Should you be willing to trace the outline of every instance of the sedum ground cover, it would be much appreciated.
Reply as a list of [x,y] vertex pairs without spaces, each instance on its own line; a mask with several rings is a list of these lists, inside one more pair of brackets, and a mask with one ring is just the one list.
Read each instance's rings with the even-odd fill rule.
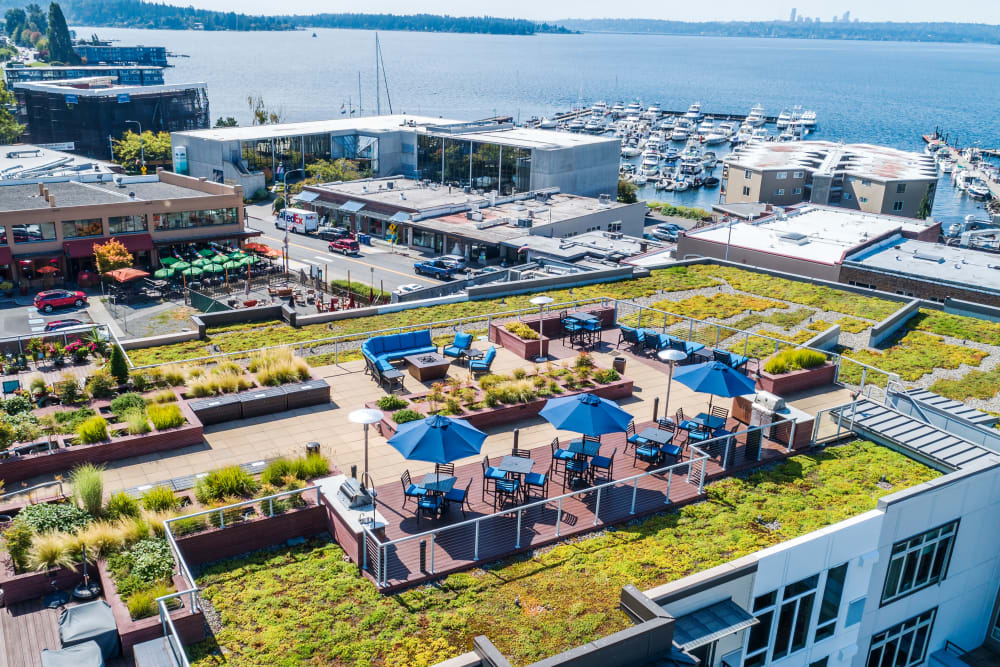
[[[709,484],[707,501],[523,557],[448,577],[435,584],[384,597],[356,570],[336,544],[318,539],[290,548],[260,552],[209,566],[197,579],[203,593],[220,615],[222,628],[214,638],[189,649],[195,665],[428,665],[471,649],[472,637],[484,633],[516,664],[525,664],[627,627],[628,621],[617,605],[621,586],[632,582],[642,590],[700,571],[873,509],[879,497],[934,478],[939,473],[886,448],[860,441],[801,456],[744,478],[731,478]],[[878,485],[883,474],[893,489]]]
[[968,340],[991,345],[1000,346],[1000,322],[996,322],[925,309],[920,309],[919,313],[908,322],[908,328],[963,340]]
[[[988,354],[979,349],[946,343],[941,337],[917,331],[911,331],[896,344],[883,351],[863,350],[849,350],[844,352],[844,356],[887,372],[897,373],[903,381],[914,381],[937,368],[955,369],[963,364],[973,366],[978,365]],[[859,385],[861,378],[861,366],[846,363],[841,366],[840,381]],[[865,382],[872,382],[884,387],[888,376],[881,373],[873,373],[869,372]]]

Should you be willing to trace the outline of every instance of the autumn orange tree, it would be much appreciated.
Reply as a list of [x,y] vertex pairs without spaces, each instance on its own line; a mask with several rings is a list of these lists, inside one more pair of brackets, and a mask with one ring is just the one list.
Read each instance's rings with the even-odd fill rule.
[[103,244],[94,243],[93,250],[96,260],[98,273],[103,274],[116,269],[123,268],[127,268],[132,266],[134,259],[132,255],[127,249],[124,244],[116,239],[112,238]]

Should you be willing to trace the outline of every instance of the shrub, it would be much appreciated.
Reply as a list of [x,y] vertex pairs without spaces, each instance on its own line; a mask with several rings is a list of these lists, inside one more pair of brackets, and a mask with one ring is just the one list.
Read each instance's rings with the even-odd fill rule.
[[77,434],[83,444],[92,444],[104,441],[108,439],[107,421],[102,417],[96,415],[87,419],[80,424],[77,429]]
[[4,413],[0,414],[0,422],[5,428],[5,440],[9,439],[10,442],[25,442],[33,440],[39,436],[38,419],[32,413],[28,412],[13,414],[8,414]]
[[16,395],[3,401],[3,409],[7,414],[12,415],[31,412],[33,408],[31,401],[26,396]]
[[129,598],[136,592],[168,580],[173,573],[174,561],[169,545],[166,540],[159,538],[146,538],[137,542],[130,548],[113,555],[107,561],[108,568],[114,579],[119,593],[122,597]]
[[158,613],[158,606],[155,599],[169,594],[172,590],[165,584],[161,583],[149,588],[139,590],[129,596],[126,603],[132,619],[137,620],[144,618],[150,617]]
[[148,406],[147,411],[148,415],[156,430],[163,430],[180,426],[184,424],[185,420],[179,408],[176,404],[154,404]]
[[218,469],[199,479],[194,490],[197,500],[203,504],[207,504],[229,496],[245,498],[251,497],[259,487],[258,482],[248,473],[238,466],[234,465]]
[[782,350],[771,357],[764,365],[764,371],[773,374],[782,374],[797,370],[816,368],[825,364],[828,358],[823,353],[813,350],[800,348]]
[[33,529],[27,522],[14,520],[2,535],[4,548],[11,557],[16,570],[21,571],[27,567],[28,559],[28,554],[31,548],[34,535]]
[[214,379],[206,377],[188,382],[188,394],[194,398],[204,398],[214,396],[218,391],[218,386]]
[[92,516],[96,517],[101,515],[103,504],[103,468],[90,464],[84,464],[72,470],[70,474],[70,480],[73,490],[73,495],[75,502]]
[[603,369],[595,372],[593,376],[595,381],[601,384],[605,384],[616,381],[620,379],[620,375],[615,369]]
[[499,374],[488,374],[479,379],[478,383],[480,388],[486,392],[498,384],[509,381],[513,378],[510,376]]
[[86,544],[88,560],[106,556],[121,549],[125,545],[124,532],[120,524],[101,521],[89,524],[86,529],[77,534],[71,545],[71,553],[82,552],[82,546]]
[[255,373],[261,385],[270,386],[277,386],[282,384],[307,380],[311,377],[308,364],[300,358],[295,357],[291,349],[284,348],[255,352],[250,358],[248,369],[251,373]]
[[83,400],[85,395],[81,388],[77,377],[68,371],[62,374],[60,380],[55,385],[55,391],[62,404],[67,405],[71,405],[79,402]]
[[53,531],[72,533],[86,525],[92,520],[92,516],[83,509],[67,503],[54,504],[50,503],[43,503],[25,506],[17,515],[15,523],[22,523],[31,528],[33,532],[40,534]]
[[125,516],[119,520],[119,524],[125,543],[130,544],[134,543],[149,536],[150,532],[150,527],[144,517],[137,511],[137,516],[131,517]]
[[216,389],[219,393],[233,393],[254,387],[253,383],[240,372],[226,371],[226,372],[214,374],[212,379],[215,385]]
[[277,459],[268,465],[261,474],[261,484],[279,486],[284,483],[286,478],[291,476],[299,480],[306,480],[322,476],[329,472],[329,463],[322,455],[312,454],[307,456],[289,460],[282,458]]
[[519,380],[523,379],[527,377],[527,371],[523,368],[518,368],[512,371],[512,375],[515,379]]
[[144,409],[138,408],[134,408],[124,413],[123,417],[127,425],[127,430],[128,434],[133,435],[148,433],[150,429],[148,417]]
[[518,337],[525,340],[535,340],[539,339],[539,334],[526,324],[518,321],[513,321],[505,324],[504,326],[509,332]]
[[184,368],[175,364],[171,364],[162,367],[161,371],[163,380],[167,385],[173,387],[185,384],[186,378],[186,374]]
[[115,395],[116,382],[108,372],[104,370],[98,370],[89,378],[86,384],[86,389],[90,395],[96,398],[109,398]]
[[119,345],[112,345],[108,364],[111,376],[120,384],[125,384],[129,378],[129,374],[128,365],[124,353]]
[[46,394],[47,386],[44,377],[40,374],[33,374],[29,382],[28,383],[29,389],[32,395],[41,394]]
[[177,398],[176,394],[170,390],[161,390],[150,397],[150,402],[158,404],[176,402]]
[[108,519],[135,518],[139,517],[140,509],[139,502],[124,492],[119,491],[110,496],[104,510],[105,515]]
[[130,378],[133,388],[138,392],[144,392],[149,390],[153,385],[152,379],[144,371],[136,371],[130,374]]
[[411,409],[402,409],[393,413],[392,418],[397,424],[401,424],[421,419],[425,416],[420,413]]
[[161,486],[157,486],[145,491],[142,495],[140,501],[143,508],[152,512],[162,512],[176,510],[180,505],[180,501],[169,487]]
[[409,403],[409,402],[396,395],[390,394],[380,398],[377,403],[378,408],[382,410],[397,410],[406,407]]
[[121,416],[129,410],[134,408],[145,409],[146,401],[140,394],[133,392],[129,392],[113,399],[110,404],[110,409],[116,415]]
[[92,409],[87,407],[83,407],[75,410],[62,411],[53,413],[52,418],[55,423],[57,432],[68,433],[76,433],[80,424],[90,417],[95,416],[96,412]]
[[33,569],[41,571],[61,567],[67,567],[75,569],[75,565],[67,544],[69,536],[59,533],[49,533],[35,537],[28,556],[28,565]]

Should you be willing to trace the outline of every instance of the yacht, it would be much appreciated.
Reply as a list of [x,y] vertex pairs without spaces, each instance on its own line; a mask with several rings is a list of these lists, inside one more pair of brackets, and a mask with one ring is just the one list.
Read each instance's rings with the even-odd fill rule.
[[608,110],[607,104],[603,101],[599,101],[594,103],[591,107],[591,111],[593,115],[598,116],[603,116],[607,114]]
[[631,178],[632,183],[638,186],[642,186],[647,184],[648,180],[647,176],[641,173],[637,173]]
[[650,152],[648,150],[642,154],[641,166],[639,172],[640,173],[647,176],[659,174],[659,165],[660,161],[658,153]]
[[702,163],[704,168],[708,170],[713,170],[716,166],[718,161],[716,153],[712,151],[706,151],[702,158]]
[[543,117],[538,124],[538,128],[543,129],[557,129],[558,125],[557,121],[546,117]]
[[747,143],[757,143],[771,140],[768,130],[764,127],[758,127],[753,130],[750,141]]
[[584,130],[586,124],[581,120],[576,119],[569,121],[566,125],[566,129],[573,132],[580,132]]
[[676,142],[685,141],[690,137],[690,130],[689,126],[677,124],[672,131],[670,136],[671,140]]
[[593,116],[591,116],[584,125],[583,131],[594,134],[602,134],[606,129],[602,118]]
[[811,130],[817,126],[817,115],[815,111],[811,110],[805,110],[802,114],[800,119],[803,125]]
[[692,104],[684,115],[684,117],[693,120],[699,120],[702,116],[701,105],[700,101]]
[[686,156],[682,158],[678,169],[680,174],[693,178],[700,177],[703,175],[704,171],[703,165],[699,156]]
[[779,114],[776,124],[778,129],[785,130],[783,129],[787,128],[792,119],[792,115],[787,109],[783,109]]
[[622,101],[617,101],[611,108],[611,112],[616,115],[620,115],[624,113],[625,107]]
[[637,157],[642,153],[642,149],[638,145],[630,144],[623,144],[621,151],[621,156],[627,158]]
[[735,136],[730,141],[735,145],[744,144],[750,142],[752,138],[754,130],[753,126],[745,123],[739,127],[739,129]]
[[691,187],[690,183],[687,179],[682,176],[678,176],[674,181],[674,191],[682,192],[687,190]]
[[718,129],[722,134],[726,135],[727,139],[735,135],[737,131],[737,127],[735,123],[731,122],[724,122],[719,124]]
[[646,111],[641,114],[642,118],[652,121],[655,121],[659,119],[662,113],[662,110],[658,104],[651,104],[646,110]]
[[661,120],[658,124],[658,128],[662,130],[669,131],[673,129],[676,123],[676,118],[672,115],[668,115]]
[[705,135],[710,133],[715,130],[714,122],[711,120],[706,120],[698,125],[697,129],[697,133],[701,135]]
[[680,157],[680,152],[676,149],[672,147],[669,147],[662,150],[661,155],[661,159],[666,162],[671,164],[676,162]]
[[729,136],[718,130],[714,130],[702,136],[702,141],[707,145],[716,145],[724,143],[729,140]]
[[766,123],[765,109],[760,104],[756,104],[751,110],[745,121],[753,127],[758,127]]
[[991,191],[987,184],[981,180],[977,179],[969,183],[966,192],[974,199],[981,201],[987,200],[991,198]]
[[634,115],[638,116],[642,113],[642,108],[640,104],[636,101],[632,101],[625,107],[624,111],[626,115]]
[[619,173],[626,176],[634,174],[636,170],[636,166],[633,164],[628,162],[620,164]]

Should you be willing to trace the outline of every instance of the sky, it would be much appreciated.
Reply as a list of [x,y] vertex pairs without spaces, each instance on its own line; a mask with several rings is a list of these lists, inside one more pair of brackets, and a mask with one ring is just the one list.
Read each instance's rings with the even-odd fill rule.
[[[710,20],[763,20],[786,19],[794,6],[798,13],[828,21],[850,9],[852,18],[874,21],[950,21],[1000,24],[1000,0],[969,0],[955,5],[937,0],[871,0],[854,7],[845,0],[774,1],[750,2],[743,0],[717,0],[711,3],[698,3],[656,0],[634,0],[626,6],[617,8],[620,15],[615,18],[649,18],[693,21]],[[541,3],[536,0],[507,0],[501,4],[471,0],[387,0],[362,4],[340,0],[284,0],[278,4],[272,0],[166,0],[171,4],[219,10],[258,14],[304,14],[324,12],[407,13],[427,13],[461,15],[490,15],[545,20],[564,18],[607,18],[615,8],[605,0],[551,0]]]

